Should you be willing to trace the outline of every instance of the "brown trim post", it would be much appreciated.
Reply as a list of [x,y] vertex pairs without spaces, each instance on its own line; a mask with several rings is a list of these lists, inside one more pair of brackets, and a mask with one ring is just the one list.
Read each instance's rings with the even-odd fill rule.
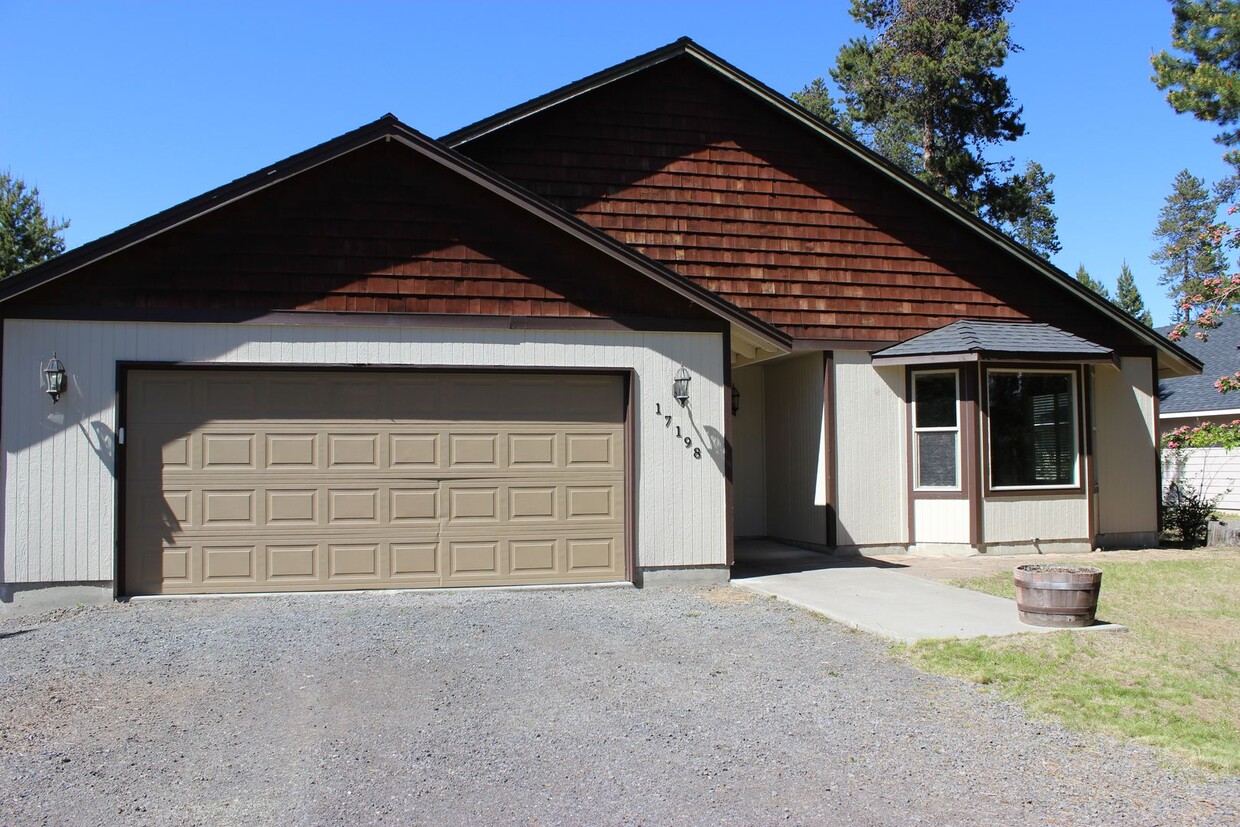
[[982,498],[980,416],[980,362],[962,369],[962,427],[963,483],[967,491],[969,503],[969,542],[976,550],[982,546],[983,538],[984,503]]
[[733,416],[731,408],[731,396],[733,389],[733,383],[731,357],[731,333],[730,328],[725,328],[722,339],[723,377],[724,398],[723,403],[724,464],[725,482],[725,521],[726,563],[730,568],[735,562],[734,503],[733,478]]
[[1154,505],[1156,517],[1156,534],[1161,537],[1163,529],[1163,515],[1162,510],[1163,486],[1161,452],[1160,391],[1160,386],[1158,372],[1158,354],[1155,350],[1151,355],[1152,393],[1153,402],[1154,452],[1156,491],[1156,499]]

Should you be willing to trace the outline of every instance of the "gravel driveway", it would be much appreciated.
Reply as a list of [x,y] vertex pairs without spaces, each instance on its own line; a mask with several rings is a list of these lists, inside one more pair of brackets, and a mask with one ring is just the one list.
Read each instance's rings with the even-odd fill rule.
[[624,589],[347,595],[136,603],[0,621],[0,824],[844,824],[1235,824],[1240,817],[1240,781],[1205,783],[1176,775],[1143,748],[1063,731],[959,682],[919,673],[888,657],[886,644],[781,604],[732,589]]

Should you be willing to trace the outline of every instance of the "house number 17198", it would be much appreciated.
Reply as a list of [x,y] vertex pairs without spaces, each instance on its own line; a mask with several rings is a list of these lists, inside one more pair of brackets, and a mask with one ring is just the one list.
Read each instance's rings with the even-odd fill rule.
[[[695,459],[701,459],[701,447],[694,447],[692,438],[682,434],[680,426],[676,424],[675,429],[675,436],[678,440],[682,440],[685,448],[691,450]],[[672,415],[663,413],[661,409],[661,404],[656,402],[656,416],[660,417],[664,420],[665,428],[671,429],[673,419]]]

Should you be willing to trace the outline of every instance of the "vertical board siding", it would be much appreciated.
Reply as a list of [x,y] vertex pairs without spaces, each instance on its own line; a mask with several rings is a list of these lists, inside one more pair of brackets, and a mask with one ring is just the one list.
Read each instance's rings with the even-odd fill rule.
[[1158,488],[1156,476],[1153,372],[1150,358],[1123,357],[1120,371],[1105,367],[1096,368],[1093,376],[1094,400],[1094,454],[1098,488],[1098,533],[1157,532]]
[[741,537],[762,537],[767,535],[766,512],[766,480],[764,403],[765,373],[762,366],[750,366],[733,370],[733,382],[741,394],[740,409],[734,420],[733,430],[734,452],[734,489],[735,533]]
[[969,523],[970,503],[968,499],[933,498],[933,499],[914,499],[915,542],[919,544],[926,543],[969,543]]
[[823,421],[823,379],[821,354],[815,352],[770,363],[764,369],[765,402],[764,413],[766,456],[766,526],[768,535],[776,538],[822,545],[826,542],[825,506],[815,504]]
[[1024,543],[1035,544],[1041,541],[1054,541],[1071,540],[1088,542],[1088,502],[1084,493],[1061,496],[1048,496],[1026,499],[991,498],[984,501],[984,540],[985,544],[1002,543]]
[[[721,565],[726,561],[723,417],[727,412],[723,389],[722,337],[718,333],[454,330],[402,327],[158,324],[23,320],[5,320],[3,372],[4,545],[1,583],[107,581],[114,579],[115,539],[116,363],[123,361],[235,364],[597,368],[634,369],[636,524],[634,530],[638,567]],[[55,350],[68,368],[70,391],[54,406],[40,387],[41,367]],[[703,451],[699,461],[653,415],[655,402],[674,412],[675,422]],[[682,410],[671,398],[671,379],[682,364],[691,372],[691,403]]]
[[895,545],[908,543],[906,411],[903,395],[904,368],[873,368],[866,352],[836,351],[834,363],[836,390],[836,428],[838,495],[838,546]]

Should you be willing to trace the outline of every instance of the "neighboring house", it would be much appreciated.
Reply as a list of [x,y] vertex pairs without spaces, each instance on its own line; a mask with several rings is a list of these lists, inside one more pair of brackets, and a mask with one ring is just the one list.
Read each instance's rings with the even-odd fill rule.
[[[1194,426],[1206,423],[1226,424],[1240,419],[1240,393],[1221,394],[1214,384],[1222,376],[1235,374],[1240,368],[1240,321],[1231,318],[1209,333],[1205,342],[1190,334],[1179,341],[1181,348],[1203,363],[1201,374],[1160,380],[1159,430],[1161,436],[1181,426]],[[1219,497],[1218,508],[1234,512],[1240,510],[1240,451],[1229,451],[1221,447],[1187,449],[1183,456],[1184,467],[1164,466],[1164,481],[1179,478],[1188,482],[1210,497]],[[1173,328],[1169,326],[1157,329],[1161,335],[1168,335]]]
[[[1075,281],[720,58],[684,39],[435,141],[389,116],[96,241],[0,284],[3,342],[4,550],[5,599],[24,589],[75,584],[105,595],[303,590],[727,578],[735,538],[762,537],[842,552],[1021,553],[1157,541],[1156,381],[1198,372],[1194,357],[1095,297]],[[53,352],[65,367],[69,386],[55,405],[39,384]]]

